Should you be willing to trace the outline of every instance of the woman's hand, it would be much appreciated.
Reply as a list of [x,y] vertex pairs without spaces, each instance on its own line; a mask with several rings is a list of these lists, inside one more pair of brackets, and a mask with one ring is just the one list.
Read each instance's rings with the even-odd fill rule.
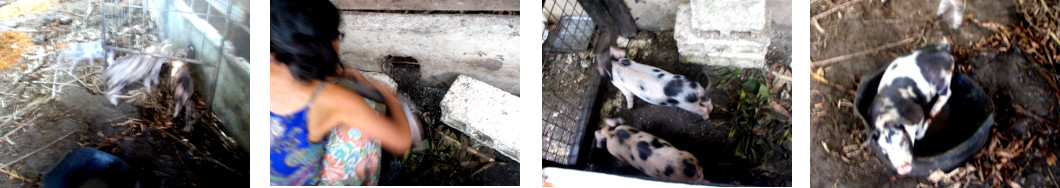
[[363,83],[371,82],[371,81],[365,78],[360,70],[355,67],[349,66],[351,67],[345,67],[345,69],[340,69],[338,73],[339,76],[346,78],[352,78],[357,81]]

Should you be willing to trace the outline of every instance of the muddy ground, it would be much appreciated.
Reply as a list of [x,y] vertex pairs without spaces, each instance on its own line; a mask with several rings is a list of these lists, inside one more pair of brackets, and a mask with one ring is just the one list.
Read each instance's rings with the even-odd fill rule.
[[419,66],[414,64],[404,64],[385,62],[386,73],[398,83],[398,91],[409,97],[422,113],[420,117],[424,125],[425,143],[430,146],[422,153],[412,155],[403,161],[399,177],[390,185],[519,185],[520,164],[487,146],[479,144],[463,133],[446,125],[441,120],[441,110],[439,105],[450,85],[428,85],[421,82]]
[[[1017,10],[1017,1],[965,1],[964,22],[957,30],[950,29],[934,16],[939,1],[872,1],[818,0],[811,3],[811,15],[820,15],[815,23],[811,20],[811,81],[811,186],[816,187],[842,187],[889,186],[902,187],[925,186],[1011,186],[1052,187],[1058,184],[1055,175],[1060,169],[1055,163],[1058,143],[1057,124],[1057,89],[1050,84],[1057,79],[1055,63],[1033,60],[1036,54],[1048,54],[1047,49],[1032,45],[1017,45],[1019,33],[1014,28],[1028,26]],[[953,45],[957,71],[966,75],[984,89],[995,105],[995,123],[986,147],[963,167],[948,175],[938,176],[934,179],[897,176],[888,164],[883,164],[869,149],[858,147],[865,138],[865,127],[855,112],[853,104],[854,94],[863,77],[875,72],[899,55],[904,54],[915,48],[934,43],[943,38],[949,39]],[[1043,1],[1056,8],[1057,1]],[[998,26],[1009,26],[1004,30],[997,30]]]
[[[94,1],[49,1],[40,12],[30,12],[0,21],[0,29],[23,32],[30,38],[43,38],[43,43],[21,48],[30,48],[17,63],[0,71],[3,107],[0,112],[4,116],[0,131],[5,137],[5,142],[0,144],[0,161],[4,178],[11,181],[0,181],[0,187],[37,187],[43,172],[52,166],[69,150],[82,146],[94,147],[117,156],[129,163],[136,169],[141,187],[247,187],[249,181],[231,181],[249,179],[249,156],[231,138],[224,136],[219,120],[212,115],[201,96],[195,96],[197,117],[193,119],[193,132],[179,131],[187,123],[181,118],[171,118],[171,91],[166,83],[156,86],[153,92],[146,92],[138,85],[127,88],[127,93],[137,97],[131,100],[123,100],[117,105],[110,104],[101,93],[103,87],[101,73],[103,65],[101,61],[81,63],[73,74],[82,78],[78,81],[69,76],[61,77],[62,91],[51,97],[52,74],[59,70],[69,70],[69,65],[54,61],[63,46],[98,39],[99,29],[92,24],[98,22],[98,10],[88,15],[86,7],[95,7]],[[70,23],[62,23],[63,18],[70,19]]]

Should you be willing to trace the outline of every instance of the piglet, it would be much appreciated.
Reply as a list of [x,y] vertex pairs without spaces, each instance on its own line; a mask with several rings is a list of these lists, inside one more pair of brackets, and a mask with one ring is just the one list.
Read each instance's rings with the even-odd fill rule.
[[194,114],[193,112],[194,108],[194,103],[191,99],[191,97],[194,92],[194,84],[187,69],[188,69],[186,61],[175,60],[170,63],[171,67],[169,76],[171,85],[173,88],[174,111],[173,115],[174,119],[181,111],[183,108],[185,127],[182,129],[186,132],[191,132],[193,123],[190,120]]
[[[164,59],[155,56],[135,54],[130,54],[115,60],[108,58],[108,66],[104,73],[105,80],[107,87],[106,95],[108,99],[113,105],[117,105],[117,96],[122,93],[124,87],[134,83],[142,83],[148,92],[159,81],[158,79]],[[156,54],[170,56],[174,55],[171,43],[167,42],[147,47],[146,52]]]
[[936,16],[940,19],[948,20],[952,29],[957,29],[962,24],[963,18],[963,12],[964,4],[963,0],[941,0],[938,8],[937,9]]
[[633,108],[633,95],[651,104],[677,107],[700,115],[704,120],[708,119],[713,107],[711,100],[708,95],[711,86],[708,79],[706,87],[702,87],[699,83],[684,76],[673,74],[655,67],[637,63],[625,57],[625,51],[611,46],[610,51],[610,61],[605,61],[598,56],[598,71],[603,75],[609,77],[612,84],[621,91],[625,97],[628,109]]
[[933,117],[939,113],[950,97],[950,83],[952,79],[954,61],[949,52],[948,42],[943,41],[938,44],[918,49],[909,54],[898,57],[886,67],[879,86],[877,94],[870,109],[870,116],[873,120],[876,133],[874,137],[884,153],[888,155],[893,165],[899,174],[908,174],[912,169],[911,162],[912,156],[910,152],[916,140],[922,139]]
[[611,118],[604,121],[609,125],[595,132],[596,148],[606,147],[610,154],[636,168],[651,177],[667,180],[694,183],[699,183],[703,181],[703,172],[696,157],[690,153],[676,148],[666,141],[650,134],[624,124],[622,119]]
[[82,61],[91,61],[104,58],[105,53],[106,54],[101,41],[93,41],[89,42],[74,44],[64,48],[64,49],[56,59],[60,62],[68,62],[70,65],[70,69],[68,69],[68,73],[72,73],[73,69]]

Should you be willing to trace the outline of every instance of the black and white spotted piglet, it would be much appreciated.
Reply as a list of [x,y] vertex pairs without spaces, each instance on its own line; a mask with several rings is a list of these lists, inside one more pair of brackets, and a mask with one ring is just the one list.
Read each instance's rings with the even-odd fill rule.
[[703,180],[702,170],[695,156],[688,152],[676,148],[666,141],[627,125],[623,125],[623,119],[606,119],[607,126],[595,132],[597,149],[605,146],[610,154],[640,170],[650,177],[674,181],[698,183]]
[[876,132],[871,138],[876,140],[899,174],[908,174],[912,169],[911,163],[912,157],[910,152],[916,140],[923,138],[932,118],[937,115],[948,101],[951,94],[950,88],[953,72],[954,61],[947,42],[943,41],[938,45],[933,45],[918,49],[909,54],[898,57],[887,66],[879,84],[877,94],[870,109],[870,115],[873,121]]
[[598,72],[609,77],[613,85],[619,89],[625,97],[628,109],[633,108],[633,95],[653,105],[675,106],[700,115],[704,120],[709,119],[709,115],[713,108],[712,102],[708,95],[711,86],[709,80],[707,87],[702,87],[699,83],[684,76],[673,74],[655,67],[637,63],[625,57],[625,51],[611,46],[611,61],[605,61],[598,56]]

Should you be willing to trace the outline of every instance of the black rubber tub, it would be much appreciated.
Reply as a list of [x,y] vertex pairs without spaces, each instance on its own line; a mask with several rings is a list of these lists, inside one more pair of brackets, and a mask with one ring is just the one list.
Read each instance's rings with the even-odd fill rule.
[[[989,131],[994,122],[994,105],[985,93],[979,86],[962,74],[955,73],[951,85],[952,96],[939,114],[933,120],[922,140],[917,140],[913,150],[913,169],[908,176],[925,177],[938,168],[946,173],[961,166],[983,148],[989,138]],[[871,105],[877,93],[877,89],[882,77],[882,71],[880,71],[863,80],[858,89],[855,101],[855,106],[859,115],[867,127],[866,135],[875,130],[874,124],[868,116]],[[869,146],[876,156],[893,171],[897,172],[880,149],[873,139]]]

